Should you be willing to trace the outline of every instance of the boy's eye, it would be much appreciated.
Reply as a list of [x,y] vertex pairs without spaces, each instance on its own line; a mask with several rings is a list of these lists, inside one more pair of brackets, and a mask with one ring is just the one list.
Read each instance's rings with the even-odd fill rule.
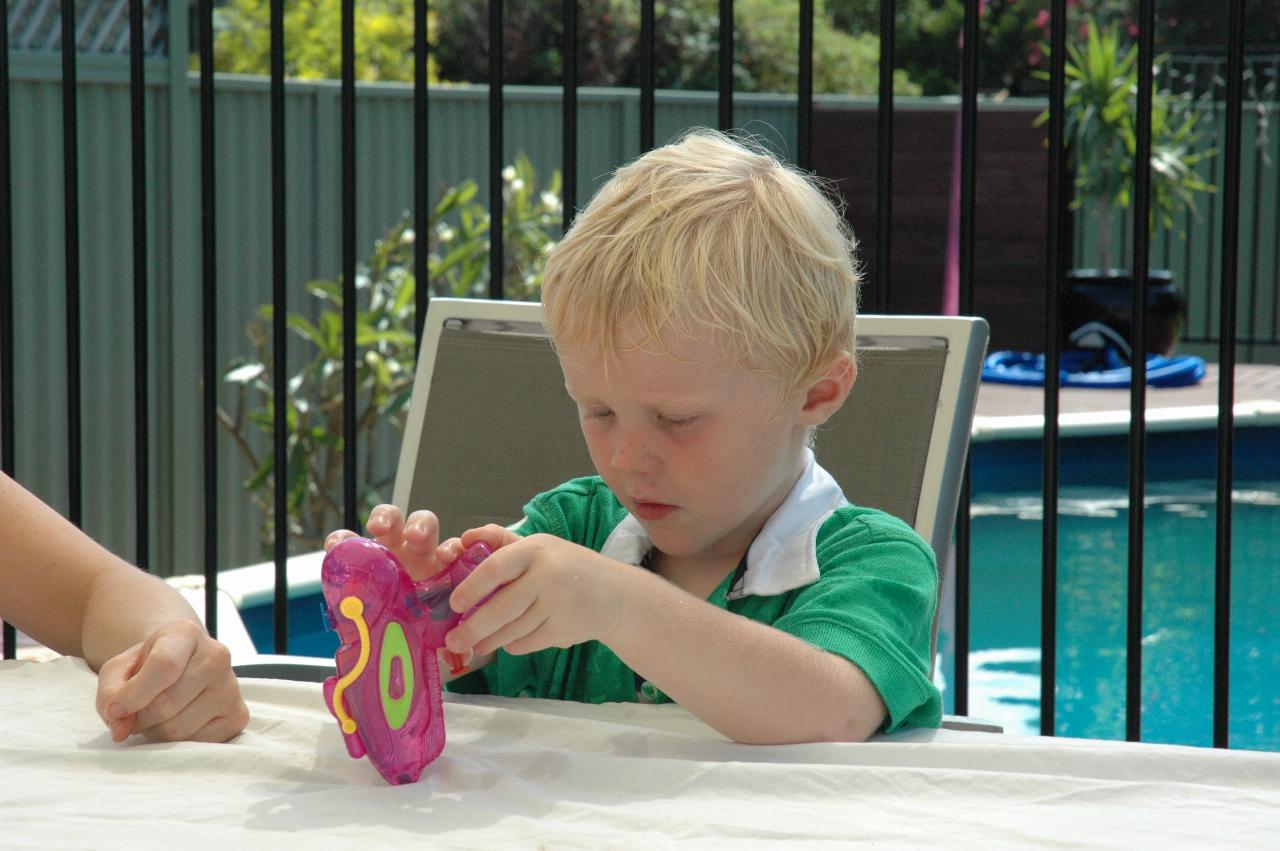
[[611,416],[613,412],[608,409],[588,409],[582,413],[583,420],[591,420],[602,419]]
[[665,426],[676,429],[685,428],[691,426],[698,418],[697,416],[681,417],[672,417],[660,415],[659,419]]

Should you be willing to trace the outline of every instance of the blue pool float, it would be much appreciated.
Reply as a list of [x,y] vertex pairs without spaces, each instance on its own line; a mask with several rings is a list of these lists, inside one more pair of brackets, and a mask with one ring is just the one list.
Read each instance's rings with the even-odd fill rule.
[[[1070,348],[1062,352],[1059,363],[1061,387],[1128,388],[1131,384],[1131,348],[1128,341],[1114,329],[1102,322],[1092,321],[1084,324],[1069,335]],[[1029,386],[1043,386],[1045,374],[1045,355],[1027,352],[999,351],[987,356],[981,379],[992,382]],[[1198,383],[1205,376],[1205,363],[1202,358],[1187,355],[1170,357],[1152,354],[1147,357],[1146,384],[1156,387],[1181,387]]]
[[[1131,382],[1131,369],[1127,358],[1113,347],[1102,352],[1079,350],[1064,351],[1060,358],[1060,385],[1069,387],[1128,388]],[[1027,352],[1000,351],[990,354],[985,360],[982,375],[983,381],[1028,386],[1043,386],[1045,373],[1045,355]],[[1186,355],[1170,357],[1150,354],[1147,359],[1147,384],[1156,387],[1181,387],[1198,383],[1205,376],[1205,363],[1202,358]]]

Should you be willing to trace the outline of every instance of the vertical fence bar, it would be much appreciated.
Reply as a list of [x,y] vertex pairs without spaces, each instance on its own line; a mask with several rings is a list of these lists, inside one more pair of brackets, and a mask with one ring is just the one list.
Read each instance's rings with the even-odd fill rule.
[[656,85],[655,54],[656,50],[655,23],[655,0],[641,0],[639,114],[640,148],[641,153],[651,150],[655,145],[655,96]]
[[274,594],[273,606],[274,650],[280,654],[288,654],[288,588],[287,565],[288,539],[288,492],[289,472],[287,414],[288,410],[287,386],[288,380],[287,350],[286,225],[286,184],[284,60],[284,0],[270,0],[270,149],[272,248],[272,303],[274,502],[273,518]]
[[578,33],[578,0],[563,0],[562,82],[562,232],[567,232],[572,225],[576,213],[577,185],[577,117],[578,53],[577,43]]
[[1052,0],[1050,20],[1050,69],[1048,147],[1048,214],[1045,334],[1045,381],[1043,403],[1042,487],[1040,733],[1049,736],[1056,734],[1056,638],[1059,457],[1059,411],[1060,365],[1059,315],[1061,294],[1065,276],[1063,228],[1067,220],[1067,167],[1064,139],[1065,98],[1066,0]]
[[77,106],[76,13],[74,0],[62,0],[61,10],[62,98],[64,196],[64,251],[65,263],[67,404],[68,484],[68,517],[78,527],[82,520],[81,470],[82,466],[82,424],[81,419],[80,318],[79,216]]
[[132,219],[135,443],[135,516],[136,564],[146,570],[149,564],[149,400],[147,230],[145,125],[145,8],[143,0],[129,0],[130,34],[130,62]]
[[[965,5],[961,62],[961,153],[960,176],[959,309],[961,315],[972,315],[974,308],[973,298],[976,208],[977,59],[980,35],[978,8],[975,3]],[[969,680],[968,673],[970,618],[970,519],[971,485],[970,465],[967,457],[962,474],[960,496],[956,516],[954,630],[954,700],[956,715],[968,714]]]
[[889,312],[890,278],[892,241],[891,237],[893,144],[893,77],[896,7],[895,0],[881,0],[880,13],[879,92],[877,110],[877,207],[875,281],[875,309],[883,314]]
[[[1207,282],[1204,316],[1203,340],[1212,340],[1212,306],[1215,295],[1215,277],[1213,263],[1215,248],[1215,234],[1218,229],[1216,219],[1218,203],[1216,198],[1210,197],[1208,205],[1208,220],[1205,232],[1207,236],[1207,247],[1203,280]],[[1212,97],[1210,98],[1211,110],[1210,122],[1211,132],[1211,146],[1221,150],[1220,139],[1217,128],[1218,112],[1218,100],[1216,94],[1216,82],[1211,82]],[[1218,180],[1217,167],[1218,157],[1211,157],[1210,162],[1210,184],[1217,185]]]
[[1226,749],[1229,743],[1229,705],[1230,641],[1234,398],[1240,185],[1240,152],[1242,137],[1244,26],[1244,0],[1231,0],[1229,11],[1226,136],[1224,153],[1221,288],[1220,301],[1216,500],[1213,746]]
[[[1261,214],[1262,178],[1264,164],[1263,149],[1261,145],[1253,144],[1253,185],[1251,210],[1252,216],[1251,232],[1249,305],[1246,356],[1248,362],[1254,361],[1256,356],[1256,345],[1262,339],[1259,329],[1259,300],[1262,287],[1260,273]],[[1258,102],[1258,95],[1255,90],[1251,95],[1251,99]],[[1259,102],[1258,109],[1264,108]],[[1265,121],[1264,117],[1260,116],[1260,121]]]
[[[14,317],[11,159],[8,44],[8,6],[0,3],[0,470],[11,477],[15,475],[16,452],[14,403],[15,399],[13,356]],[[7,622],[3,624],[2,653],[4,660],[16,657],[16,630]]]
[[502,0],[489,0],[489,37],[490,199],[490,271],[489,294],[491,299],[502,299],[504,295],[504,244],[503,223],[504,215],[502,170],[504,134],[503,121],[503,93],[504,62],[503,15]]
[[[1183,247],[1182,268],[1189,281],[1193,263],[1192,256],[1193,239],[1186,238],[1182,240]],[[1183,210],[1183,232],[1190,234],[1192,223],[1194,219],[1194,212],[1188,208]],[[1187,302],[1189,313],[1191,296],[1190,287],[1188,287]],[[1184,339],[1190,338],[1193,334],[1188,326]],[[1168,235],[1168,241],[1172,242],[1172,235]]]
[[1138,77],[1134,182],[1131,391],[1130,401],[1128,585],[1128,609],[1126,655],[1126,740],[1141,741],[1142,655],[1146,425],[1145,420],[1146,382],[1146,303],[1149,262],[1151,182],[1151,147],[1154,41],[1154,0],[1139,0]]
[[342,316],[343,352],[343,410],[344,414],[343,487],[344,523],[347,529],[358,529],[357,476],[356,456],[357,452],[356,311],[356,226],[355,69],[354,0],[341,0],[341,170],[343,311]]
[[813,0],[800,0],[800,12],[798,42],[797,117],[796,136],[797,140],[796,163],[806,171],[812,168],[813,77],[813,54],[814,8]]
[[[1277,288],[1280,290],[1280,132],[1273,134],[1276,141],[1276,148],[1271,163],[1275,176],[1273,188],[1272,239],[1272,280],[1277,282]],[[1270,334],[1270,343],[1280,343],[1280,291],[1278,297],[1273,300],[1272,320]],[[1276,87],[1276,70],[1273,65],[1273,81],[1272,96],[1280,99],[1280,92]],[[1273,106],[1268,106],[1268,112],[1277,114],[1278,110]]]
[[[217,614],[218,498],[216,425],[217,391],[217,313],[215,128],[212,0],[199,0],[200,127],[201,141],[202,298],[204,487],[204,562],[206,627],[212,636],[217,636]],[[170,50],[185,50],[185,45],[170,44]]]
[[733,97],[734,39],[734,6],[732,0],[720,0],[719,4],[718,107],[718,127],[722,132],[733,128]]
[[414,258],[413,262],[415,286],[415,354],[420,348],[423,328],[430,297],[429,251],[430,247],[432,206],[430,196],[428,155],[429,135],[428,78],[429,51],[428,34],[428,0],[414,0],[414,94],[413,178],[414,196]]

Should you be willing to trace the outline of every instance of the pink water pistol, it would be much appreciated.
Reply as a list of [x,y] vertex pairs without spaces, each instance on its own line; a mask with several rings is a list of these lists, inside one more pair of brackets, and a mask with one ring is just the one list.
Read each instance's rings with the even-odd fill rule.
[[[444,636],[470,613],[455,613],[448,602],[452,592],[492,551],[486,544],[476,543],[434,577],[414,583],[391,551],[368,538],[352,538],[335,545],[322,562],[322,585],[330,624],[342,642],[335,654],[336,674],[322,684],[327,707],[339,722],[348,751],[353,758],[367,757],[390,784],[413,783],[444,748],[445,736],[440,677],[436,651],[445,646]],[[460,656],[449,653],[454,674],[463,671]]]

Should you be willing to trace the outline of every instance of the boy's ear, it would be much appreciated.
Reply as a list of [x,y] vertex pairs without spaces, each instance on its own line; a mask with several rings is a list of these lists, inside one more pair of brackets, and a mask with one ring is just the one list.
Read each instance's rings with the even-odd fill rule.
[[857,374],[857,363],[850,352],[841,352],[830,361],[825,373],[807,390],[801,411],[801,420],[804,425],[811,426],[821,425],[839,410],[844,403],[856,380]]

